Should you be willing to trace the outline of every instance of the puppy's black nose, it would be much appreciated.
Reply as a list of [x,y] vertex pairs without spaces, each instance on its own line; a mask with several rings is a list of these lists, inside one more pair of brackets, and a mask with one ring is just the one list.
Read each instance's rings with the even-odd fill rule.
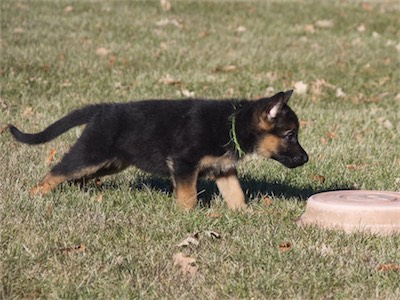
[[309,159],[307,154],[306,153],[298,155],[294,159],[294,163],[295,161],[296,166],[300,166],[308,162],[308,158]]
[[302,160],[304,164],[308,162],[309,158],[307,154],[308,153],[304,153],[302,156]]

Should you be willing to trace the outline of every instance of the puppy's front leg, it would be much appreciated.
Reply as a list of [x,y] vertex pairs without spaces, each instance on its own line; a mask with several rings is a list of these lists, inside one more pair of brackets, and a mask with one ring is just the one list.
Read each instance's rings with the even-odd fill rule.
[[182,179],[178,178],[174,178],[176,195],[177,197],[177,203],[179,207],[187,211],[194,209],[197,203],[197,176],[193,175],[189,177]]
[[247,206],[245,202],[245,197],[239,182],[237,175],[236,170],[232,170],[232,171],[220,176],[216,179],[216,183],[221,193],[229,208],[235,210],[239,210],[244,208]]

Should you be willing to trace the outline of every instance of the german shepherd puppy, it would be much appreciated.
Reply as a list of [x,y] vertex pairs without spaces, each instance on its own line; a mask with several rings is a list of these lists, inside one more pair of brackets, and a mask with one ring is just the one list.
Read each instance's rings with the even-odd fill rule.
[[236,164],[246,154],[255,153],[265,157],[274,159],[291,169],[308,162],[308,156],[298,141],[299,120],[287,103],[293,91],[285,92],[280,92],[272,97],[258,100],[198,100],[194,99],[178,100],[157,100],[91,105],[74,111],[54,123],[41,132],[33,134],[24,133],[9,124],[10,131],[17,141],[29,144],[40,144],[50,141],[75,126],[86,124],[84,131],[77,141],[59,163],[55,165],[39,184],[31,189],[31,194],[46,194],[65,181],[94,178],[119,172],[132,165],[150,173],[172,177],[178,205],[187,211],[196,207],[197,199],[196,183],[199,177],[206,176],[214,179],[229,208],[237,210],[246,206],[244,195],[237,176]]

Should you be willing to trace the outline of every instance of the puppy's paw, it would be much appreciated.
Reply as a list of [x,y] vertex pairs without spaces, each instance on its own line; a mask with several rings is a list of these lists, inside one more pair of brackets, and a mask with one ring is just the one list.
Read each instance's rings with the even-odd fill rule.
[[35,186],[29,190],[31,191],[29,192],[31,197],[42,196],[46,195],[47,194],[51,191],[51,187],[47,184],[40,184],[36,186]]

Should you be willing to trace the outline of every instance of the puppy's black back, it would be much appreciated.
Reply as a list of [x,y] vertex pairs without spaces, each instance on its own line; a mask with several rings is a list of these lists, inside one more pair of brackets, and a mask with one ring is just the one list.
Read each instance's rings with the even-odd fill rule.
[[230,101],[187,100],[152,100],[146,101],[105,105],[101,113],[97,113],[87,126],[79,142],[85,144],[85,147],[92,156],[98,155],[116,157],[128,164],[137,166],[145,171],[162,175],[168,175],[170,171],[167,165],[167,159],[182,159],[187,161],[188,165],[195,165],[204,155],[217,156],[223,155],[229,142],[229,117],[235,109]]

